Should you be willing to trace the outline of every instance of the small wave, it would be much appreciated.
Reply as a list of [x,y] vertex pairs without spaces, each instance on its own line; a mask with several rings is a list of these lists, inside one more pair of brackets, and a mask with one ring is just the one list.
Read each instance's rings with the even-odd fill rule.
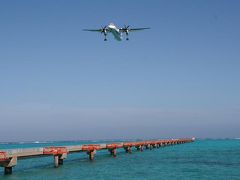
[[29,142],[27,143],[39,144],[52,143],[54,142],[50,141],[32,141],[34,142]]
[[4,142],[0,142],[1,145],[9,144],[10,143]]
[[1,145],[5,145],[16,144],[41,144],[48,143],[52,143],[52,141],[21,141],[19,142],[0,142]]

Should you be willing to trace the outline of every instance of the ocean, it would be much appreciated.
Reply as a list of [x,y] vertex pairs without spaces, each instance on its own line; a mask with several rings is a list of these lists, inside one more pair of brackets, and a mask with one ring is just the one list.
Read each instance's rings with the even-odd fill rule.
[[[64,165],[54,169],[53,157],[48,157],[29,159],[19,160],[17,166],[13,168],[13,174],[5,176],[3,174],[3,168],[0,167],[0,180],[29,180],[61,179],[68,180],[72,179],[91,180],[112,180],[128,180],[126,179],[136,180],[151,179],[149,180],[190,179],[212,179],[217,180],[240,179],[240,139],[213,140],[210,139],[206,140],[196,140],[195,142],[164,147],[158,149],[139,151],[134,150],[132,154],[126,154],[123,149],[118,149],[118,153],[116,158],[110,157],[108,150],[98,151],[94,161],[89,161],[86,153],[79,153],[69,154],[67,159],[64,160]],[[105,141],[90,142],[76,141],[70,141],[66,142],[54,142],[14,143],[4,143],[0,144],[0,150],[16,148],[25,148],[49,146],[56,146],[73,145],[93,143],[105,143]]]

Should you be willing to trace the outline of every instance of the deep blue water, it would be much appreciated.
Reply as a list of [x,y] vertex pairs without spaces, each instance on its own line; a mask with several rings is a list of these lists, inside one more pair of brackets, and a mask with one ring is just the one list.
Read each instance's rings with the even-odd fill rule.
[[[13,170],[13,174],[8,176],[3,176],[3,168],[0,169],[0,179],[7,180],[23,180],[32,179],[36,180],[51,179],[89,179],[87,180],[96,179],[113,179],[124,180],[129,179],[133,180],[150,179],[202,179],[212,179],[216,180],[223,179],[240,179],[240,140],[198,140],[192,143],[170,146],[152,150],[146,150],[142,152],[135,151],[131,154],[127,154],[122,150],[118,149],[118,156],[115,158],[111,157],[106,150],[97,153],[95,160],[91,163],[88,159],[88,156],[84,153],[70,154],[64,162],[64,165],[58,168],[53,168],[53,158],[49,157],[19,160],[17,165]],[[48,143],[37,143],[15,144],[0,144],[0,149],[38,147],[56,145],[73,145],[86,143],[90,142],[52,142]]]

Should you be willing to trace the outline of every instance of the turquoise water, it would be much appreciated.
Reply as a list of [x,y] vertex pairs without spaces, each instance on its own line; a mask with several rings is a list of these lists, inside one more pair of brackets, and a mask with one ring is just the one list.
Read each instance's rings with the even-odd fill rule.
[[[165,147],[159,149],[149,150],[142,152],[133,151],[133,154],[127,154],[122,150],[118,149],[118,156],[115,158],[111,157],[107,151],[98,152],[94,161],[90,162],[87,155],[83,153],[70,154],[64,162],[64,165],[58,168],[53,168],[53,157],[48,157],[22,160],[18,161],[18,165],[13,170],[13,174],[8,176],[3,176],[3,168],[0,169],[0,179],[7,180],[23,180],[32,179],[36,180],[51,179],[89,179],[87,180],[96,179],[113,179],[124,180],[129,179],[133,180],[150,179],[202,179],[212,179],[216,180],[221,179],[240,179],[240,140],[198,140],[197,142]],[[53,143],[11,144],[0,144],[0,149],[17,148],[37,147],[53,145],[72,145],[77,144],[88,143],[90,142],[51,142]]]

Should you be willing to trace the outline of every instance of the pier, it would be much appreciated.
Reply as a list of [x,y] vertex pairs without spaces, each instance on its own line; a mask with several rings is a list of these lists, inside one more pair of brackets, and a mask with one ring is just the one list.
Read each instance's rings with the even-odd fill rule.
[[134,147],[138,151],[143,151],[146,149],[152,150],[152,149],[166,146],[187,143],[192,142],[196,139],[192,138],[193,139],[182,139],[160,140],[143,141],[135,142],[121,142],[105,144],[88,144],[72,146],[64,146],[58,147],[54,146],[50,147],[35,148],[13,149],[8,150],[0,151],[0,166],[4,168],[4,174],[7,175],[12,174],[13,167],[17,165],[17,161],[23,159],[30,158],[34,158],[46,156],[53,156],[54,167],[58,167],[63,164],[65,158],[66,159],[68,154],[80,152],[85,152],[89,156],[89,160],[93,161],[97,151],[104,150],[108,150],[111,156],[116,157],[117,155],[117,149],[124,148],[125,152],[131,154]]

